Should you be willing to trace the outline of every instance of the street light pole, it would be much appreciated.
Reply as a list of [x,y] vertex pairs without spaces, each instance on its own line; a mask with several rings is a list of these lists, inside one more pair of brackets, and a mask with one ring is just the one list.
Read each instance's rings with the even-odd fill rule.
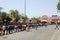
[[24,2],[24,11],[26,17],[26,0]]

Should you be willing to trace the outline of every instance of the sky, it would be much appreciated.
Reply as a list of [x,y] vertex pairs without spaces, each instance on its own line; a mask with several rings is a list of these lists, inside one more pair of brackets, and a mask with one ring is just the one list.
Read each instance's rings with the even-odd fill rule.
[[[56,15],[60,16],[60,13],[57,13],[57,7],[56,7],[59,0],[26,0],[26,14],[29,18],[33,17],[37,17],[45,15],[51,16],[52,15]],[[25,10],[24,7],[25,4],[24,3],[25,0],[0,0],[0,7],[4,8],[1,10],[4,11],[9,12],[9,10],[13,10],[12,9],[14,10],[17,9],[20,13],[20,14],[24,13]]]

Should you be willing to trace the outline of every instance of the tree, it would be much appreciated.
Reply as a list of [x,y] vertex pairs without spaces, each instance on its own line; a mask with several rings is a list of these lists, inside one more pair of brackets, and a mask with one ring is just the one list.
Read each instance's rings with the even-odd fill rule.
[[25,20],[25,21],[29,18],[27,16],[23,14],[24,15],[20,15],[20,18]]
[[8,11],[10,12],[9,15],[11,18],[14,17],[15,17],[15,11],[13,10]]
[[60,0],[57,5],[57,9],[60,13]]
[[16,19],[17,22],[20,18],[20,15],[18,11],[19,10],[10,10],[10,14],[9,14],[11,18],[13,17],[17,18]]
[[18,11],[19,10],[15,10],[15,14],[16,20],[17,22],[20,18],[20,15]]
[[30,19],[35,20],[37,21],[39,18],[33,17]]
[[8,23],[8,21],[11,21],[11,19],[8,15],[6,19]]
[[2,15],[1,15],[3,19],[6,19],[7,17],[7,13],[5,12],[1,12]]
[[[57,9],[59,13],[60,11],[60,0],[59,1],[57,5]],[[58,20],[59,19],[55,20],[56,28],[59,29],[58,26]]]

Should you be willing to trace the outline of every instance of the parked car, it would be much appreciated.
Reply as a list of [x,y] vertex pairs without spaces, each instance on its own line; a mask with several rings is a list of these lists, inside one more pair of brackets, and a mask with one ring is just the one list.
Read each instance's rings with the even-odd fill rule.
[[40,21],[39,26],[47,26],[47,22],[41,22]]

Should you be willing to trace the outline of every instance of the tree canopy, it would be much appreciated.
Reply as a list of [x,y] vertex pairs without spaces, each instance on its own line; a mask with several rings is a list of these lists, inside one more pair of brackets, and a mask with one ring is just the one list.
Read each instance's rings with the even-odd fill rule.
[[1,12],[2,15],[1,15],[4,20],[7,16],[7,13],[5,12]]
[[29,18],[27,16],[23,14],[24,15],[20,15],[20,18],[26,20]]
[[17,22],[20,18],[20,15],[18,11],[19,10],[11,10],[9,11],[10,13],[9,14],[10,18],[15,17]]
[[57,9],[60,13],[60,0],[57,5]]
[[30,19],[35,20],[36,20],[37,22],[38,18],[39,17],[33,17]]
[[[28,19],[27,15],[23,14],[25,13],[21,14],[20,14],[18,10],[11,10],[7,13],[8,12],[2,12],[4,11],[1,12],[1,16],[3,20],[7,19],[9,22],[12,18],[16,18],[16,22],[17,21],[20,19],[24,19],[26,21]],[[38,20],[38,18],[34,17],[30,19],[34,20]],[[2,7],[0,8],[2,9]]]

